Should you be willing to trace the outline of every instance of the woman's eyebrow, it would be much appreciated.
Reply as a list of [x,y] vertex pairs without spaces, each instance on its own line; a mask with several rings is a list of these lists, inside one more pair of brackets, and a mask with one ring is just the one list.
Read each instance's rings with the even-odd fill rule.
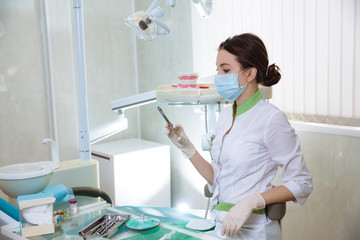
[[221,67],[225,65],[231,65],[227,63],[223,63],[219,66]]

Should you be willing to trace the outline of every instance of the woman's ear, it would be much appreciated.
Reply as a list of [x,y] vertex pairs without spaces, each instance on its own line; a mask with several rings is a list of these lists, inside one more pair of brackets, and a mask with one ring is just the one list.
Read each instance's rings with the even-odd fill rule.
[[257,71],[258,70],[254,67],[251,67],[249,72],[248,73],[247,77],[247,81],[250,82],[254,79],[256,79]]

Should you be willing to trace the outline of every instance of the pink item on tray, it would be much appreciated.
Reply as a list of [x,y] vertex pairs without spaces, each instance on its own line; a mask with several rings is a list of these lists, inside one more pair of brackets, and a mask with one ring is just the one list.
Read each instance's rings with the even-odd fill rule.
[[198,87],[196,83],[197,82],[198,74],[196,73],[179,73],[178,76],[179,81],[180,79],[180,83],[176,86],[179,88],[196,88]]

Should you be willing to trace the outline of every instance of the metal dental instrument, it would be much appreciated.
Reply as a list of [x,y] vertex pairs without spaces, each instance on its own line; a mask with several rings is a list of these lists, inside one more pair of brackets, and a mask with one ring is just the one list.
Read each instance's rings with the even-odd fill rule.
[[174,127],[173,126],[173,125],[169,120],[163,111],[157,103],[156,105],[160,113],[163,117],[167,123],[171,130],[172,131],[179,137],[180,137],[178,133],[176,132]]
[[109,238],[114,234],[117,232],[119,226],[126,222],[130,217],[130,215],[124,214],[114,214],[108,213],[97,219],[92,222],[87,226],[80,231],[79,230],[79,235],[85,239],[88,239],[96,237]]

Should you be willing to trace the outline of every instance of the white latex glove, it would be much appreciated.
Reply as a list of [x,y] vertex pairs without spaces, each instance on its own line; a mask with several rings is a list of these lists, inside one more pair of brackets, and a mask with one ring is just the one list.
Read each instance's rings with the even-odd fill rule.
[[190,158],[195,155],[196,150],[194,146],[189,139],[185,133],[184,130],[181,125],[177,124],[174,124],[173,127],[175,130],[175,132],[171,130],[167,123],[165,126],[165,133],[169,138],[183,153],[186,158]]
[[226,236],[231,237],[240,230],[242,226],[250,216],[254,210],[263,209],[266,205],[264,198],[257,192],[246,197],[230,209],[229,213],[225,217],[222,222],[222,229],[221,234]]

